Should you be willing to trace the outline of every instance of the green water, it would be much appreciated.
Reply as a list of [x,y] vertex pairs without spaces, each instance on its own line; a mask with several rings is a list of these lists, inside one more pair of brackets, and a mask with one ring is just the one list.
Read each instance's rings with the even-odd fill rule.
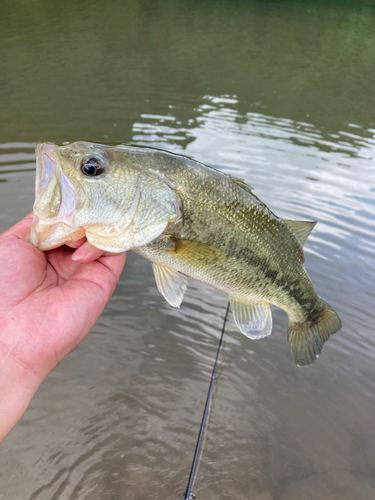
[[[60,142],[77,139],[144,144],[186,154],[244,179],[255,188],[255,192],[276,214],[285,218],[320,221],[306,245],[306,267],[318,292],[334,306],[343,321],[343,328],[326,346],[317,364],[303,371],[293,364],[286,338],[287,318],[281,310],[273,310],[274,325],[272,337],[255,342],[240,334],[231,320],[228,326],[205,446],[193,491],[199,500],[368,500],[375,497],[375,330],[374,326],[375,292],[375,3],[368,1],[104,1],[2,1],[0,8],[0,232],[9,227],[33,209],[35,167],[34,145],[39,140]],[[226,304],[225,295],[191,279],[182,310],[172,310],[156,290],[150,263],[129,252],[123,276],[111,302],[88,338],[56,368],[40,389],[22,420],[0,447],[0,500],[131,500],[183,498]]]
[[352,123],[366,127],[372,127],[374,116],[371,104],[375,97],[375,34],[374,23],[375,5],[371,2],[321,2],[151,1],[11,2],[5,1],[2,6],[1,55],[1,87],[2,95],[1,130],[4,141],[14,141],[24,137],[33,142],[47,136],[51,139],[82,136],[100,140],[107,136],[122,141],[131,139],[133,122],[143,113],[168,114],[173,105],[174,116],[185,124],[197,118],[195,107],[205,95],[237,95],[239,113],[257,111],[277,117],[306,122],[333,132]]

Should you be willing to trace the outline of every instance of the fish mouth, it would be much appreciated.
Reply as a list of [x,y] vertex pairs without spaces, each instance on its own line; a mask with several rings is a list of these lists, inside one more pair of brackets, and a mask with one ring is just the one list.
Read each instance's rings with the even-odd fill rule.
[[36,167],[35,200],[33,209],[34,215],[32,223],[30,241],[33,245],[42,250],[49,250],[74,239],[78,239],[83,236],[82,231],[74,227],[74,218],[76,206],[76,202],[75,195],[72,183],[64,173],[59,162],[58,151],[58,146],[53,143],[45,142],[36,144]]

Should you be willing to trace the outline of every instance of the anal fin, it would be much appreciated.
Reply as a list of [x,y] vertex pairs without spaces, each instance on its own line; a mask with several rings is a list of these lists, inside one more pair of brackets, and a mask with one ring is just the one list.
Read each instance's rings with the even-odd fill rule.
[[272,328],[272,316],[269,303],[261,302],[246,301],[238,298],[230,297],[230,303],[234,318],[236,324],[241,331],[243,333],[251,339],[257,339],[265,337],[271,334]]
[[174,307],[179,307],[182,302],[184,294],[187,289],[187,277],[175,270],[170,268],[152,263],[155,278],[158,290],[164,297],[168,303]]

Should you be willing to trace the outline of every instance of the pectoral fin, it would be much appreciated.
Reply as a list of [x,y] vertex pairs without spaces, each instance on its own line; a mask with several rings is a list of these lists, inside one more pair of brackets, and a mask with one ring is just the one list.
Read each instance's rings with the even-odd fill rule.
[[175,240],[173,249],[168,251],[173,254],[175,258],[180,259],[192,265],[195,265],[211,267],[219,264],[223,262],[223,260],[227,259],[227,255],[221,250],[211,245],[195,241],[185,240]]
[[272,317],[269,303],[245,301],[237,298],[230,297],[230,303],[234,318],[236,324],[241,331],[243,333],[251,339],[258,339],[270,335],[272,330]]
[[184,294],[187,289],[187,277],[173,269],[153,263],[152,265],[158,290],[164,297],[168,303],[174,307],[180,307]]

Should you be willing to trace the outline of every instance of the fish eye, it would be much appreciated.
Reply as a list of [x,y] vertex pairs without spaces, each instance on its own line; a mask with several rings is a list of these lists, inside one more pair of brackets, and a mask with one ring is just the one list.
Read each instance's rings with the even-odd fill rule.
[[90,177],[97,176],[98,176],[104,172],[104,168],[101,162],[98,158],[94,157],[87,157],[89,158],[84,158],[81,163],[81,170],[83,174]]

